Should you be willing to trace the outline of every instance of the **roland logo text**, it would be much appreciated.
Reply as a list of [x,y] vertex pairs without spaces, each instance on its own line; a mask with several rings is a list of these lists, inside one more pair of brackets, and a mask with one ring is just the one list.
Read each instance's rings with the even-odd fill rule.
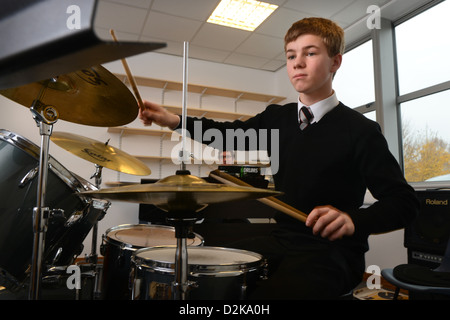
[[430,199],[426,199],[425,203],[428,205],[436,205],[447,206],[448,204],[448,199],[446,200]]

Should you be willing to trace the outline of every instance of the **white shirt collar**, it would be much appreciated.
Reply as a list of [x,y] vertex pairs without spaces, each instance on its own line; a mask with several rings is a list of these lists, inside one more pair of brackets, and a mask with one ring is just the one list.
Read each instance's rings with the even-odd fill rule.
[[[324,115],[330,111],[339,104],[339,101],[335,92],[333,90],[333,94],[329,97],[325,99],[313,104],[314,105],[307,106],[311,111],[313,113],[314,117],[311,123],[318,122]],[[298,110],[297,114],[299,115],[299,110],[300,112],[301,107],[306,106],[300,101],[300,97],[298,100]]]

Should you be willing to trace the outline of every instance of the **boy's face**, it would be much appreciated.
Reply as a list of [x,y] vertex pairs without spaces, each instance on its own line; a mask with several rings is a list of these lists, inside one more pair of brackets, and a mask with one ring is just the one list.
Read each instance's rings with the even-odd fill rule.
[[332,92],[332,83],[333,75],[340,67],[342,60],[342,55],[340,54],[330,58],[328,54],[327,49],[322,39],[318,36],[309,34],[299,36],[295,41],[288,43],[286,47],[287,69],[289,78],[294,88],[299,92],[302,102],[307,103],[306,99],[311,103],[317,102],[330,96]]

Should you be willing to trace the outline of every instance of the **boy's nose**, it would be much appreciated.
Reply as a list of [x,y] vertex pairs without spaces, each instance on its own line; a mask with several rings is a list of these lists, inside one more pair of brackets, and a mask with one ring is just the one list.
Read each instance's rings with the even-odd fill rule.
[[294,68],[296,69],[300,68],[304,68],[305,66],[305,62],[303,58],[304,57],[297,57],[294,62]]

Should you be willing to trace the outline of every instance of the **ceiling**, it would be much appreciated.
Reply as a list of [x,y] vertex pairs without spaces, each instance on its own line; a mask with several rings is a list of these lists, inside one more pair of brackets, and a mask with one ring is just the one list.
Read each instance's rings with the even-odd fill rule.
[[100,38],[110,38],[109,30],[114,29],[119,41],[165,42],[168,47],[158,50],[159,53],[183,56],[183,42],[189,42],[189,58],[197,59],[270,71],[276,71],[285,65],[283,36],[295,21],[311,16],[318,16],[331,19],[340,25],[345,30],[347,46],[370,32],[367,23],[369,6],[375,5],[381,8],[381,17],[394,21],[425,4],[431,0],[264,0],[280,7],[253,32],[239,30],[206,23],[207,19],[219,2],[219,0],[99,0],[95,25]]

